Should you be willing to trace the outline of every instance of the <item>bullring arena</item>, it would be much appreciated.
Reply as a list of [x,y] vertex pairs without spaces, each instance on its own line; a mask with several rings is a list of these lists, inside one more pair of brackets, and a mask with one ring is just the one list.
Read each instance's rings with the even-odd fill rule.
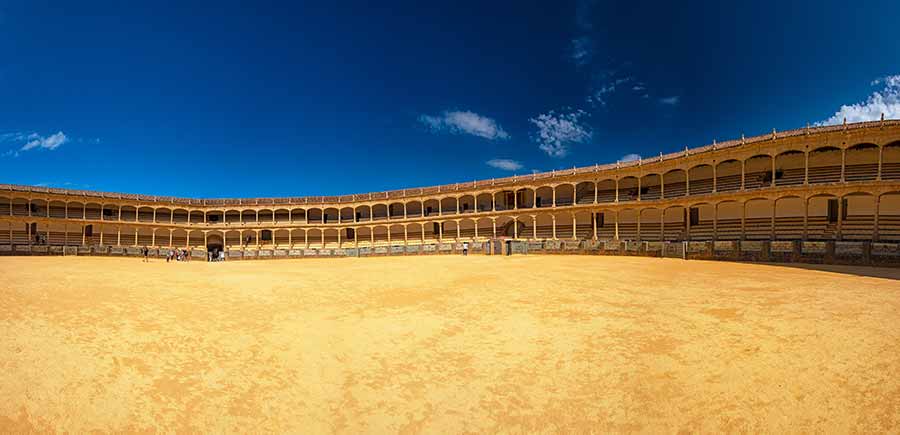
[[[0,191],[0,274],[0,430],[7,432],[184,432],[423,433],[792,432],[892,433],[900,428],[900,283],[900,153],[900,121],[886,121],[802,129],[724,142],[638,161],[435,187],[332,197],[232,199],[189,199],[6,185]],[[195,261],[168,263],[161,257],[173,249],[185,249]],[[147,264],[134,258],[146,245],[154,258]],[[226,262],[205,262],[210,252],[222,252]]]

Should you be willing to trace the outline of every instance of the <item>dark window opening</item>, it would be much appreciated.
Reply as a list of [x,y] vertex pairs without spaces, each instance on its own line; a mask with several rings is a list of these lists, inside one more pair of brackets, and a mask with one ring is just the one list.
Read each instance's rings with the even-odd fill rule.
[[536,197],[535,200],[536,207],[542,207],[542,198],[540,197]]
[[602,211],[601,213],[598,213],[595,215],[596,223],[598,227],[603,227],[604,225],[605,219],[605,215]]
[[355,230],[352,228],[347,228],[346,231],[346,235],[347,239],[354,239],[355,237]]
[[[640,194],[642,195],[646,195],[649,191],[649,187],[641,187],[640,190]],[[631,195],[634,196],[634,194]]]
[[695,226],[699,224],[699,209],[697,208],[690,208],[689,215],[689,221],[691,226]]
[[426,207],[424,216],[428,216],[432,213],[433,209],[433,208],[429,206],[430,207]]
[[827,205],[827,217],[828,223],[836,223],[838,220],[838,199],[829,199]]
[[775,180],[783,178],[784,172],[784,170],[782,169],[776,169],[775,176]]
[[218,222],[219,220],[219,215],[208,215],[207,218],[209,222]]
[[92,237],[93,235],[93,230],[92,225],[88,225],[84,227],[85,236],[88,237]]
[[260,240],[265,241],[271,241],[272,239],[272,231],[270,230],[262,230],[260,234]]
[[439,224],[435,222],[434,224],[433,222],[433,233],[435,234],[439,234],[440,230]]

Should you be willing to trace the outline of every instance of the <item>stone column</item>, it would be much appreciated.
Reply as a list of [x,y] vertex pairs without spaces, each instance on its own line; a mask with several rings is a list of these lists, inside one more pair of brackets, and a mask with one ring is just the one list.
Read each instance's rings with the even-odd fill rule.
[[591,238],[595,241],[598,240],[597,227],[597,212],[593,212],[591,216],[592,220],[593,237]]
[[740,189],[741,191],[745,190],[745,160],[741,160],[741,185]]
[[555,215],[551,215],[552,219],[552,239],[555,240],[557,239],[556,232],[556,217]]
[[841,171],[841,176],[840,180],[842,183],[846,181],[845,178],[845,170],[846,166],[845,161],[846,163],[846,149],[842,149],[841,152],[842,152]]
[[119,227],[117,227],[117,246],[121,246],[121,228]]
[[874,212],[873,231],[873,241],[878,242],[880,239],[879,228],[880,218],[879,220],[880,204],[880,196],[875,196]]
[[533,238],[536,239],[537,239],[537,226],[536,215],[532,215],[533,227]]
[[805,163],[804,164],[804,180],[803,184],[808,186],[809,182],[809,152],[804,152]]
[[518,222],[517,217],[513,217],[513,223],[514,235],[514,239],[518,239],[518,230],[517,232],[518,226]]
[[619,210],[616,210],[615,214],[614,215],[614,238],[617,242],[620,238],[619,229]]
[[573,228],[572,231],[572,237],[577,240],[577,221],[576,216],[573,212],[572,217]]

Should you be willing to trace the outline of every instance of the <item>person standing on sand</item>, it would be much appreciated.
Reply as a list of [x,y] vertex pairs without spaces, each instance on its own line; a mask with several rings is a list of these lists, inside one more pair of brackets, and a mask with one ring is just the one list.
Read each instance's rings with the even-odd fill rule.
[[463,245],[463,255],[466,256],[467,256],[469,245],[469,243],[468,242],[464,242]]
[[149,250],[147,246],[143,246],[145,247],[142,247],[141,252],[143,256],[143,262],[149,262],[149,257],[148,259],[149,254]]

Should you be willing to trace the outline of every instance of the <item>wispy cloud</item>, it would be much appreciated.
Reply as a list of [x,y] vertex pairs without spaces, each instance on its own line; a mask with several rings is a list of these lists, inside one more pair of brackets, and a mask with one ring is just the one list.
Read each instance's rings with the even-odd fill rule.
[[882,89],[874,91],[865,101],[848,105],[843,105],[829,118],[816,123],[816,125],[835,125],[843,123],[845,118],[848,122],[856,122],[878,120],[883,113],[886,118],[900,118],[900,74],[877,79],[871,82],[872,86],[883,85]]
[[583,66],[591,63],[595,52],[593,36],[591,34],[593,31],[592,14],[596,0],[578,0],[576,3],[575,26],[577,31],[577,36],[571,39],[568,55],[569,59],[578,66]]
[[627,76],[606,80],[600,80],[598,84],[587,98],[587,102],[593,105],[597,105],[606,106],[608,101],[608,97],[623,85],[633,81],[633,77]]
[[680,97],[678,96],[672,96],[670,97],[666,97],[659,100],[660,103],[666,105],[676,105],[680,103]]
[[576,110],[563,113],[549,112],[528,120],[538,128],[537,134],[533,138],[539,145],[540,149],[552,157],[560,158],[568,155],[570,144],[582,143],[591,139],[593,134],[589,127],[580,123],[583,117],[588,116],[584,110]]
[[28,137],[29,141],[21,147],[20,151],[27,151],[35,148],[39,148],[51,150],[55,150],[55,149],[69,141],[69,139],[61,130],[55,134],[45,137],[35,134],[33,134]]
[[519,161],[508,159],[491,159],[486,162],[486,164],[492,167],[508,171],[515,171],[524,167]]
[[507,139],[511,136],[494,120],[470,111],[446,111],[441,114],[436,116],[426,115],[420,115],[418,119],[423,124],[436,132],[449,132],[455,134],[468,134],[485,138],[490,140]]
[[[16,148],[7,150],[1,154],[4,157],[18,157],[21,152],[29,151],[35,149],[54,150],[72,140],[63,131],[58,131],[57,133],[46,136],[33,132],[30,133],[22,132],[0,133],[0,144],[13,144]],[[99,143],[99,138],[95,140]]]
[[627,162],[636,161],[641,159],[641,156],[638,154],[631,153],[633,154],[627,154],[621,157],[619,161],[622,162]]

